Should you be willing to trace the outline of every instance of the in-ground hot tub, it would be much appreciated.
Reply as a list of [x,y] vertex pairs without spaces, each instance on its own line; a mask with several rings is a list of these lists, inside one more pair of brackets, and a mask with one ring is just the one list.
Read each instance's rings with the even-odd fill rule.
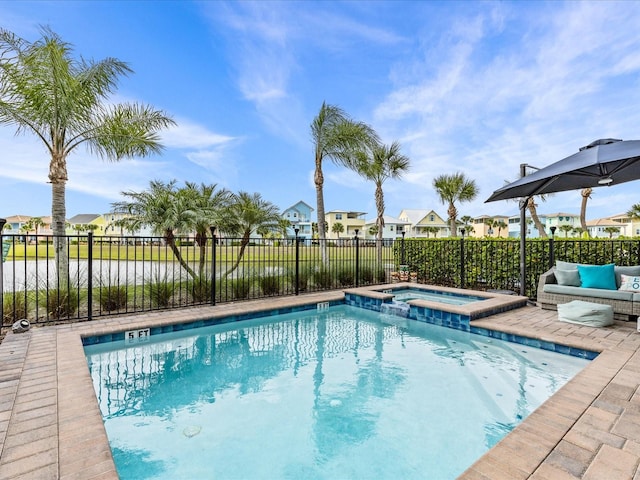
[[398,314],[416,320],[443,326],[469,331],[471,321],[525,306],[528,301],[527,297],[480,291],[409,283],[402,283],[384,287],[376,286],[345,290],[345,299],[347,304],[378,311],[395,310],[389,313]]

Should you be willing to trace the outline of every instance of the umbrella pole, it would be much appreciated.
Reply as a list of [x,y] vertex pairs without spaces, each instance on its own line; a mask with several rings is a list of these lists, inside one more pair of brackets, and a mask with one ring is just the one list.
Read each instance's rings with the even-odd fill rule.
[[520,206],[520,296],[526,296],[526,234],[527,230],[526,225],[526,207],[531,197],[527,197],[520,200],[519,208]]

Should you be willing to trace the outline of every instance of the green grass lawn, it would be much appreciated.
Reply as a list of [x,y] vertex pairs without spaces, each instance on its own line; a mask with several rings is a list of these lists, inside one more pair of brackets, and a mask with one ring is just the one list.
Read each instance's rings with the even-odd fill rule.
[[[175,261],[174,254],[168,246],[162,245],[149,246],[139,245],[95,244],[93,248],[92,259],[163,261]],[[244,260],[265,262],[280,261],[289,261],[295,259],[295,246],[258,246],[248,245],[244,253]],[[24,245],[16,243],[10,250],[7,257],[7,261],[23,259],[51,259],[55,257],[53,244]],[[216,247],[216,260],[222,262],[231,261],[237,258],[239,251],[239,246],[228,246],[224,245]],[[354,258],[355,251],[354,247],[335,247],[329,246],[329,255],[332,260],[344,260]],[[70,244],[68,247],[70,259],[88,259],[88,244]],[[321,259],[320,246],[312,246],[300,246],[300,259]],[[184,259],[189,262],[197,262],[200,257],[199,247],[189,246],[178,247]],[[359,252],[361,260],[369,261],[376,259],[376,247],[360,247]],[[383,247],[383,258],[392,258],[391,247]],[[211,245],[207,245],[206,254],[210,259]]]

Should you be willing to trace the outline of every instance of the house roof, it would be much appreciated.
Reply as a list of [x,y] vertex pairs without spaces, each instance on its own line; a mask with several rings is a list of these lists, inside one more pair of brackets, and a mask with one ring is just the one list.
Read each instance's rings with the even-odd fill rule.
[[618,228],[620,226],[619,223],[614,221],[610,218],[598,218],[600,219],[596,219],[585,222],[587,226],[604,226],[602,227],[610,226]]
[[578,217],[579,217],[579,214],[562,212],[558,212],[560,213],[548,214],[544,215],[548,218],[561,216]]
[[11,216],[5,217],[6,223],[18,223],[27,222],[32,218],[31,216],[23,215],[15,215]]
[[69,219],[68,218],[68,223],[73,224],[71,225],[78,224],[88,224],[95,220],[97,218],[101,216],[97,214],[78,214]]
[[284,210],[285,212],[289,210],[298,210],[298,208],[297,207],[302,204],[303,205],[307,207],[310,211],[314,211],[313,207],[312,207],[305,202],[301,200],[297,202]]

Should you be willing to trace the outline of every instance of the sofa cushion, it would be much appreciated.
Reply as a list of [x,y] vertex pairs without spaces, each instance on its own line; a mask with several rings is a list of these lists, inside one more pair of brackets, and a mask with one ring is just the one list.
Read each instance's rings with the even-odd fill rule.
[[581,286],[581,280],[577,269],[567,270],[556,268],[554,272],[555,277],[558,284],[560,285],[577,286],[577,287]]
[[586,288],[594,288],[612,290],[617,290],[617,286],[614,269],[614,264],[608,264],[606,265],[578,265],[577,267],[580,277],[581,283],[581,287]]
[[640,276],[640,265],[635,266],[615,266],[614,270],[616,278],[616,284],[619,289],[622,283],[621,275],[636,276]]
[[566,270],[577,270],[578,263],[561,261],[560,260],[556,260],[556,267],[557,269]]
[[611,290],[579,287],[558,285],[559,284],[546,284],[543,288],[543,292],[565,295],[571,295],[583,297],[588,301],[588,297],[595,298],[602,298],[616,300],[632,301],[635,294],[631,292],[616,290]]

